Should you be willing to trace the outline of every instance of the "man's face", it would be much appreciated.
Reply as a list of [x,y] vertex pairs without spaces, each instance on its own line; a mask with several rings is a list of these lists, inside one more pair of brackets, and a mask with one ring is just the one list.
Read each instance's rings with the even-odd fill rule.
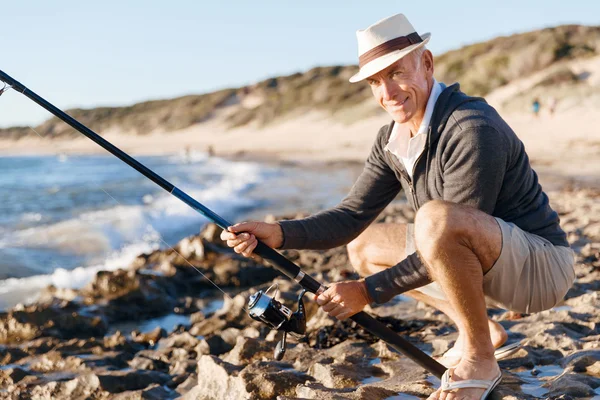
[[428,100],[433,76],[433,60],[430,50],[425,50],[418,60],[413,54],[409,54],[387,68],[373,75],[366,79],[377,101],[392,117],[397,123],[402,124],[407,122],[417,115],[423,114]]

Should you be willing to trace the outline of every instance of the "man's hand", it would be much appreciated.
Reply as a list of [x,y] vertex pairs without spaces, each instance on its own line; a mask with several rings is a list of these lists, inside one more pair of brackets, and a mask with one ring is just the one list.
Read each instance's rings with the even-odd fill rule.
[[229,227],[221,233],[220,238],[227,243],[229,247],[233,248],[236,253],[241,254],[247,257],[251,256],[253,251],[257,245],[259,240],[268,246],[277,249],[283,244],[283,233],[281,227],[278,223],[252,222],[243,222]]
[[363,278],[357,281],[348,281],[332,284],[327,290],[316,297],[315,300],[331,317],[335,317],[340,320],[344,320],[361,311],[368,304],[372,302],[367,290],[366,284]]

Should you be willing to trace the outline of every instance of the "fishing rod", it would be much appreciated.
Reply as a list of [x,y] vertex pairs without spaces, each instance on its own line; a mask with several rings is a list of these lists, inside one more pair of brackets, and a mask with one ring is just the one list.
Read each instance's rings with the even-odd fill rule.
[[[323,292],[326,288],[313,278],[302,271],[300,267],[275,250],[259,241],[253,252],[266,260],[278,271],[304,288],[303,292],[299,298],[298,311],[293,314],[273,298],[268,297],[267,292],[259,292],[251,297],[249,306],[251,316],[266,323],[272,327],[287,332],[304,333],[305,328],[299,320],[303,317],[304,311],[301,298],[305,291],[315,294]],[[7,74],[0,70],[0,80],[5,83],[5,87],[0,90],[0,95],[11,88],[27,97],[90,139],[149,179],[220,227],[225,230],[232,224],[227,221],[157,174],[103,138],[17,81]],[[446,368],[381,322],[362,311],[349,318],[355,322],[373,335],[385,341],[393,348],[405,355],[435,376],[441,378]],[[285,335],[278,347],[282,344],[285,352]]]

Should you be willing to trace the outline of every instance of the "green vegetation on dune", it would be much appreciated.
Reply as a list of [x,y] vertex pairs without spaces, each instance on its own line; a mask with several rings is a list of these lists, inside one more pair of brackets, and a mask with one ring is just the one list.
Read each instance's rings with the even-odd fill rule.
[[436,76],[444,82],[460,82],[463,90],[472,95],[483,96],[496,88],[516,79],[522,78],[544,69],[556,63],[567,60],[591,57],[599,54],[600,44],[600,27],[596,27],[573,25],[565,25],[506,37],[499,37],[489,41],[466,46],[460,49],[447,52],[435,59]]
[[[305,72],[271,78],[246,87],[226,89],[201,95],[190,95],[172,99],[149,101],[125,107],[108,107],[67,110],[69,114],[94,130],[101,133],[116,130],[126,133],[141,135],[156,131],[171,132],[216,118],[226,127],[233,128],[253,124],[264,126],[287,117],[314,110],[326,113],[340,121],[348,123],[375,113],[377,106],[366,101],[372,95],[366,83],[350,84],[347,79],[357,71],[357,66],[341,66],[317,67]],[[469,45],[435,57],[435,75],[438,80],[448,83],[459,82],[466,93],[481,96],[516,79],[522,78],[545,69],[566,60],[582,59],[598,55],[600,47],[600,27],[565,25],[557,27],[492,39],[486,42]],[[75,131],[57,119],[53,118],[35,128],[42,136],[57,137],[77,136]],[[567,68],[555,68],[538,86],[553,85],[559,83],[576,84],[579,78]],[[36,134],[28,128],[15,127],[0,130],[0,137],[15,139]]]

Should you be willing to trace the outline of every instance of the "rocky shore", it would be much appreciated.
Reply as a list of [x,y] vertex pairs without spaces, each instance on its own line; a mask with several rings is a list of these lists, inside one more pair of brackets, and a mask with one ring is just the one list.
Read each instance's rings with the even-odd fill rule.
[[[141,255],[125,269],[98,273],[93,281],[79,290],[47,288],[37,302],[0,313],[0,399],[340,399],[425,399],[440,383],[407,358],[389,349],[385,344],[351,323],[331,320],[305,295],[309,317],[307,337],[300,340],[288,339],[288,349],[282,361],[274,361],[273,352],[280,336],[247,315],[247,296],[278,281],[282,301],[292,308],[300,288],[257,260],[246,259],[225,248],[218,237],[220,230],[211,224],[198,235],[183,240],[173,249]],[[560,307],[537,314],[525,315],[496,310],[489,313],[509,331],[509,341],[523,340],[524,347],[508,359],[500,362],[505,378],[493,397],[499,399],[567,399],[600,397],[600,294],[600,190],[565,188],[549,195],[577,254],[577,281]],[[389,303],[366,310],[429,354],[438,355],[449,349],[456,337],[456,329],[445,316],[424,305],[400,297]],[[323,282],[355,278],[343,247],[326,251],[285,251],[285,255]],[[393,203],[379,218],[388,221],[411,221],[414,213],[403,203]],[[145,322],[172,316],[181,324],[144,330]]]

